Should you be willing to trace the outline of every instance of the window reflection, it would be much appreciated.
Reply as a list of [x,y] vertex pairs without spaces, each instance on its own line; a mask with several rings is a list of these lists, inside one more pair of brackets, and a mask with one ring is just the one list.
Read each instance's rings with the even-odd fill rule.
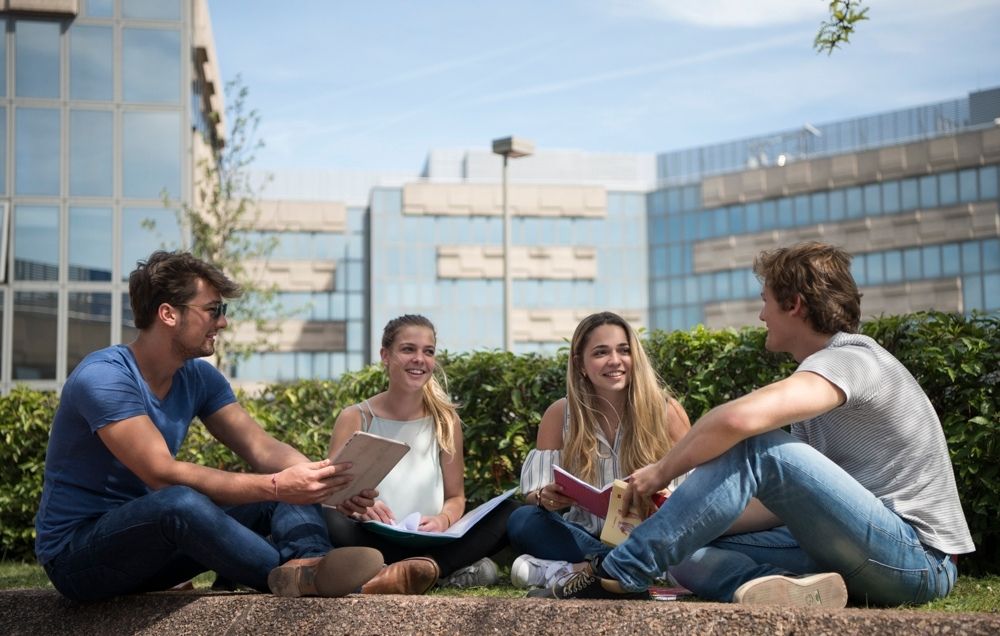
[[122,251],[121,270],[123,280],[128,280],[128,276],[136,267],[138,261],[144,260],[154,251],[159,249],[176,250],[181,244],[181,234],[176,211],[153,208],[127,208],[122,211]]
[[17,291],[14,295],[14,307],[12,345],[12,379],[17,380],[55,380],[56,372],[57,312],[57,294],[53,292]]
[[111,294],[92,292],[69,292],[68,298],[67,353],[67,374],[71,373],[83,358],[91,352],[110,345],[111,305]]
[[59,167],[60,149],[60,118],[58,109],[40,108],[17,108],[15,112],[16,119],[15,128],[16,139],[15,148],[15,190],[17,194],[58,196],[59,192],[60,171]]
[[[7,190],[6,185],[6,165],[7,143],[7,124],[0,126],[0,194],[6,194]],[[0,106],[0,122],[7,122],[7,109]],[[0,53],[0,64],[4,56]],[[1,46],[4,38],[0,37],[0,44]],[[0,79],[4,75],[0,72]],[[0,89],[0,93],[3,93],[2,89]]]
[[171,198],[179,198],[180,184],[181,146],[180,114],[175,112],[126,112],[123,116],[123,192],[126,197],[158,199],[164,189]]
[[122,32],[122,90],[124,102],[167,103],[176,104],[180,98],[180,34],[178,30],[126,28]]
[[59,247],[59,227],[58,208],[53,207],[17,205],[14,210],[13,238],[14,266],[14,279],[21,281],[29,280],[36,281],[58,281]]
[[114,13],[114,0],[83,0],[83,14],[92,17],[113,17]]
[[69,209],[69,263],[68,280],[89,281],[110,281],[112,277],[112,211],[107,208],[83,208],[75,207]]
[[15,23],[15,95],[19,97],[52,98],[59,98],[60,73],[59,52],[60,23],[52,21],[40,22],[18,19]]
[[131,18],[155,20],[181,20],[181,12],[179,0],[122,0],[122,9],[123,17],[127,18]]
[[[6,72],[6,59],[7,61],[6,49],[7,39],[6,28],[0,29],[0,96],[6,96],[6,81],[7,77]],[[0,22],[2,24],[6,27],[6,23]]]
[[113,99],[113,32],[111,27],[84,25],[74,25],[69,31],[69,53],[70,97],[74,99],[109,101]]
[[121,334],[121,343],[129,343],[135,340],[138,335],[138,331],[134,325],[134,315],[130,303],[130,298],[127,292],[122,295],[122,311]]
[[113,185],[113,116],[111,111],[72,110],[70,114],[70,159],[69,174],[71,195],[88,196],[111,196]]

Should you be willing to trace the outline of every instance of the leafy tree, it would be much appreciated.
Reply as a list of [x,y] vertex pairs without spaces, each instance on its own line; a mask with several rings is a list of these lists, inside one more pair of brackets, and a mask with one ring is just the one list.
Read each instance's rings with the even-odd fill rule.
[[[244,294],[230,315],[231,330],[238,325],[249,323],[255,327],[253,339],[236,342],[220,339],[216,347],[215,362],[220,369],[230,370],[232,363],[268,346],[267,334],[274,331],[287,314],[277,300],[277,284],[264,282],[251,265],[267,261],[277,246],[277,237],[253,233],[261,214],[258,201],[269,177],[257,185],[251,178],[249,169],[255,158],[255,153],[265,145],[257,135],[260,119],[258,111],[247,105],[248,89],[238,75],[225,86],[228,136],[221,148],[213,149],[212,156],[198,160],[196,189],[193,202],[178,205],[178,215],[181,225],[189,230],[191,253],[219,268],[244,288]],[[173,203],[165,198],[165,203],[169,208]]]
[[831,0],[828,7],[830,16],[829,21],[823,21],[814,41],[814,48],[819,52],[825,52],[829,55],[843,43],[849,43],[849,38],[854,32],[856,23],[867,19],[868,7],[863,7],[863,0]]

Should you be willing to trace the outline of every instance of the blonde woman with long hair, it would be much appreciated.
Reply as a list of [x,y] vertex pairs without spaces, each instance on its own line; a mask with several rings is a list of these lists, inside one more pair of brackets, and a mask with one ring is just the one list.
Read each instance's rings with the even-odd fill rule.
[[331,541],[334,546],[358,545],[378,548],[390,565],[361,589],[363,593],[422,594],[435,584],[463,587],[491,584],[497,580],[497,565],[488,558],[506,545],[506,519],[517,504],[506,500],[459,539],[433,548],[415,548],[369,532],[363,526],[363,520],[398,522],[414,512],[420,513],[419,530],[443,532],[462,517],[465,511],[463,441],[461,419],[442,383],[444,378],[436,363],[436,332],[430,320],[421,315],[404,315],[389,321],[384,330],[380,357],[388,378],[387,390],[342,411],[336,420],[330,443],[330,456],[334,457],[355,432],[362,430],[407,443],[412,448],[378,486],[377,491],[366,491],[335,508],[324,508]]
[[549,406],[541,419],[535,449],[530,451],[522,468],[521,490],[528,505],[514,511],[508,522],[508,537],[518,557],[511,570],[512,583],[521,587],[545,587],[588,558],[611,550],[597,539],[604,520],[579,507],[553,479],[553,466],[557,465],[599,489],[661,459],[690,429],[689,417],[676,399],[671,396],[654,371],[634,330],[622,317],[609,311],[589,315],[576,327],[567,364],[566,395]]

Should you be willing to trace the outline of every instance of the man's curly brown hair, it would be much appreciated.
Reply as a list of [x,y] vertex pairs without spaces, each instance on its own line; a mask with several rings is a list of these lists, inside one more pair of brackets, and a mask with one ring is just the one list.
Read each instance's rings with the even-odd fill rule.
[[861,295],[850,271],[851,256],[841,248],[818,242],[805,242],[792,246],[762,252],[754,259],[753,270],[760,281],[766,286],[783,309],[790,309],[796,296],[801,298],[810,325],[819,333],[833,334],[841,331],[851,333],[857,332],[860,321],[860,303]]

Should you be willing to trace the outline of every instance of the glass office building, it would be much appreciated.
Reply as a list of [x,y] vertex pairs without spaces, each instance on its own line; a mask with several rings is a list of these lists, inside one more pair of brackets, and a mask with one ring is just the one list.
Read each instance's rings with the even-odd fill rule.
[[687,329],[701,322],[711,327],[754,324],[758,307],[759,286],[750,269],[754,254],[761,249],[815,239],[840,244],[854,255],[853,272],[865,297],[862,305],[865,316],[928,309],[963,312],[1000,310],[1000,242],[998,228],[998,187],[1000,160],[1000,88],[972,93],[966,98],[734,142],[663,154],[658,157],[658,189],[648,196],[650,293],[650,325],[662,329]]
[[209,156],[222,139],[222,124],[211,116],[221,108],[215,58],[205,3],[176,0],[56,0],[44,2],[7,1],[0,15],[0,132],[0,206],[3,242],[0,278],[0,386],[5,391],[18,382],[39,388],[57,388],[87,352],[132,338],[126,278],[137,261],[159,247],[177,248],[183,241],[176,211],[163,206],[164,195],[174,202],[190,202],[196,158]]

